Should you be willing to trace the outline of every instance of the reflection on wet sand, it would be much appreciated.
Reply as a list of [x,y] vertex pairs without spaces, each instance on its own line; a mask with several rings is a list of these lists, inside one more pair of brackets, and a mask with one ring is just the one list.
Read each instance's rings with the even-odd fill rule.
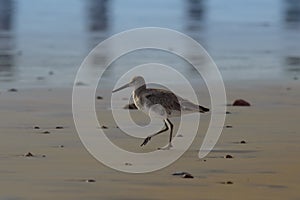
[[[97,45],[104,40],[109,36],[111,23],[110,14],[108,13],[111,13],[110,8],[110,3],[112,3],[108,0],[87,0],[86,3],[87,28],[88,32],[88,52],[93,49]],[[95,67],[104,67],[103,65],[106,61],[107,54],[94,54],[93,61],[92,65]]]
[[[300,1],[298,0],[284,0],[284,11],[283,18],[284,26],[286,29],[284,31],[285,35],[284,42],[284,52],[283,61],[284,71],[288,74],[292,75],[293,76],[299,75],[300,71],[300,56],[299,45],[294,41],[299,41],[300,39]],[[295,38],[292,41],[291,38]]]
[[187,0],[189,1],[185,1],[186,6],[185,13],[186,11],[185,18],[185,32],[190,36],[197,41],[201,43],[201,45],[206,46],[205,43],[206,41],[205,36],[205,32],[207,27],[205,26],[207,10],[207,6],[205,1],[201,0]]
[[[206,28],[205,24],[206,20],[207,8],[206,2],[203,0],[189,0],[185,1],[185,33],[186,33],[191,37],[198,42],[207,49],[208,47],[207,43],[206,42]],[[195,55],[194,51],[191,47],[187,46],[186,49],[187,54],[186,56],[187,58],[195,63],[199,64],[201,66],[205,66],[204,55]],[[195,74],[195,69],[191,66],[187,67],[186,67],[188,75],[193,77]]]
[[300,1],[298,0],[284,0],[284,10],[285,8],[284,15],[284,20],[285,24],[288,28],[295,29],[300,27]]
[[[85,24],[84,24],[87,34],[87,54],[101,42],[108,38],[110,34],[111,24],[111,19],[110,14],[111,12],[110,7],[111,1],[107,0],[86,0],[85,3]],[[83,71],[86,75],[86,79],[84,76],[81,81],[86,84],[92,84],[92,82],[97,80],[97,74],[98,70],[104,70],[107,61],[107,57],[110,51],[109,47],[106,47],[106,51],[96,50],[92,53],[90,55],[88,63]]]
[[[27,1],[11,0],[0,0],[0,80],[7,80],[28,81],[31,85],[32,76],[36,76],[44,73],[46,67],[53,67],[68,74],[75,73],[74,68],[79,65],[81,60],[100,42],[117,32],[132,28],[150,26],[164,27],[174,29],[184,33],[196,40],[211,54],[224,74],[225,79],[234,79],[238,77],[250,79],[263,76],[272,77],[284,77],[299,74],[300,69],[297,59],[300,55],[298,42],[300,38],[300,0],[275,0],[270,3],[257,0],[247,2],[233,1],[230,7],[220,1],[194,0],[175,0],[161,1],[155,0],[148,4],[144,4],[139,1],[121,1],[101,0],[69,1],[58,4],[48,0],[42,2],[31,0]],[[90,69],[103,69],[104,65],[115,49],[110,46],[106,51],[94,55]],[[162,53],[153,54],[149,53],[148,57],[136,55],[130,66],[148,61],[150,57],[159,61],[164,59]],[[193,49],[181,44],[186,51],[187,58],[195,61],[203,66],[203,57],[195,54]],[[190,77],[195,74],[190,66],[180,66]],[[120,72],[110,68],[111,77]],[[251,71],[251,76],[244,74],[243,69]],[[256,53],[261,50],[265,52],[266,57]],[[165,64],[169,58],[172,62],[176,60],[166,55]],[[23,53],[22,57],[15,53],[20,49]],[[74,80],[70,79],[61,80],[70,83]],[[17,71],[19,78],[14,78]],[[73,18],[75,22],[67,23]],[[157,60],[157,55],[162,57]],[[54,18],[56,13],[60,15]]]
[[201,31],[204,27],[205,15],[206,10],[205,3],[203,0],[187,0],[189,1],[185,1],[186,6],[187,26],[187,30],[190,32],[197,32]]
[[300,72],[300,56],[289,56],[285,57],[285,63],[287,66],[287,70],[291,72]]
[[3,81],[10,81],[13,79],[14,73],[15,58],[16,50],[16,43],[15,39],[14,26],[15,2],[12,0],[0,0],[0,76]]
[[109,15],[110,11],[109,12],[110,1],[106,0],[89,0],[85,2],[87,3],[86,8],[87,21],[86,23],[89,36],[89,49],[90,49],[94,48],[97,44],[107,38],[109,33],[110,25],[111,20]]

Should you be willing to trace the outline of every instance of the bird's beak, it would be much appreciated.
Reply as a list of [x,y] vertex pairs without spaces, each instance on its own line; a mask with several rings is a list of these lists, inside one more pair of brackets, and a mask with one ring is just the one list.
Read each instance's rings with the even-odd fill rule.
[[130,83],[128,83],[124,85],[119,88],[112,91],[112,93],[117,92],[128,87],[130,87]]

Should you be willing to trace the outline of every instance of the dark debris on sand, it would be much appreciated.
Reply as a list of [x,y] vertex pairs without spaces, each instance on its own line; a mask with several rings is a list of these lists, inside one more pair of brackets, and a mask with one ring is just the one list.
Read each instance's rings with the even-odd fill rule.
[[24,154],[24,157],[34,157],[34,156],[31,152],[27,152],[29,153]]
[[230,185],[234,183],[231,181],[224,181],[219,183],[223,184]]
[[41,133],[46,134],[50,134],[50,131],[44,131]]
[[12,89],[8,89],[8,92],[17,92],[19,91],[15,88],[10,88]]
[[232,155],[228,154],[224,157],[227,159],[232,159],[234,157]]
[[232,105],[233,106],[251,106],[251,104],[245,100],[241,99],[238,99],[234,101]]
[[132,166],[132,163],[127,162],[126,161],[125,166]]
[[56,126],[55,129],[64,129],[64,127],[62,126]]
[[185,174],[181,176],[183,177],[181,178],[192,178],[190,179],[195,178],[190,174]]
[[78,86],[85,86],[89,85],[83,82],[79,81],[78,82],[77,81],[75,85]]
[[97,181],[94,179],[88,179],[84,181],[88,183],[93,183]]
[[194,178],[191,174],[187,172],[179,171],[180,172],[175,172],[171,174],[174,176],[181,176],[183,178]]
[[43,154],[44,155],[36,155],[30,152],[28,152],[22,156],[30,158],[28,157],[40,157],[44,158],[47,156]]

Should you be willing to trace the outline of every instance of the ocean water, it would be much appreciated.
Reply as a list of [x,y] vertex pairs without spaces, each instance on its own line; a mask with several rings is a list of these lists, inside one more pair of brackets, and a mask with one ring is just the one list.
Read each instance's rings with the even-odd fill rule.
[[[153,0],[149,1],[137,0],[38,0],[0,0],[0,88],[21,87],[72,87],[77,70],[90,51],[99,43],[112,35],[128,29],[153,26],[173,29],[185,33],[200,43],[207,51],[219,68],[224,80],[259,80],[296,79],[300,74],[300,1],[296,0],[175,0]],[[171,61],[184,76],[192,77],[194,72],[190,70],[190,67],[178,58],[156,52],[149,52],[145,51],[119,61],[109,68],[105,74],[107,79],[115,80],[132,67],[137,64],[153,61],[160,56],[159,61],[165,59]],[[101,70],[95,67],[90,70]]]

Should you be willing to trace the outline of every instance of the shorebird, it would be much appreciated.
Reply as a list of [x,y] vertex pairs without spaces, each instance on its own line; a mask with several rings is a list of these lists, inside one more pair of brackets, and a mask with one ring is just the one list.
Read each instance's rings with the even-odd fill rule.
[[175,117],[185,113],[190,113],[197,112],[204,113],[209,111],[209,109],[205,107],[195,104],[179,96],[168,90],[160,89],[155,89],[147,88],[145,82],[144,78],[140,76],[135,76],[137,77],[133,77],[131,81],[117,89],[113,90],[112,93],[117,92],[126,88],[131,87],[135,87],[132,94],[134,103],[138,109],[144,112],[149,115],[151,110],[157,117],[162,118],[164,122],[165,126],[163,129],[145,138],[141,146],[146,145],[151,139],[153,137],[169,130],[170,130],[169,141],[168,145],[164,148],[159,149],[169,149],[172,147],[172,143],[173,125],[169,118]]

